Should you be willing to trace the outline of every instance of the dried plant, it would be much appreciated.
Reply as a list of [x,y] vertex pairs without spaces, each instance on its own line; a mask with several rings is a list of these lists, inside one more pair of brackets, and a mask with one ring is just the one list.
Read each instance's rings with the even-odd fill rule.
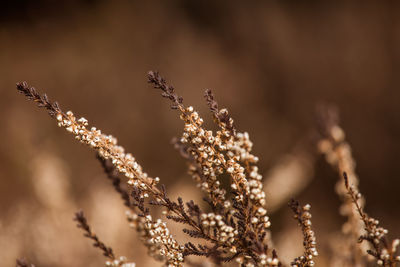
[[302,207],[301,208],[299,202],[292,199],[289,203],[290,207],[294,213],[294,217],[298,222],[301,227],[304,239],[303,245],[305,250],[303,255],[297,258],[292,262],[292,266],[313,266],[316,264],[313,260],[314,257],[319,256],[316,247],[316,240],[314,232],[311,228],[312,223],[311,222],[311,215],[310,210],[311,206],[308,204]]
[[[317,112],[318,116],[318,123],[320,135],[320,139],[318,143],[318,148],[321,153],[325,155],[326,161],[337,170],[339,179],[336,184],[336,192],[339,196],[342,202],[340,209],[340,214],[348,219],[342,227],[343,238],[340,240],[341,246],[337,246],[335,260],[341,259],[340,265],[349,266],[362,266],[365,261],[367,247],[358,246],[353,240],[358,239],[363,233],[363,226],[357,211],[353,206],[353,202],[348,193],[341,176],[343,172],[349,173],[349,181],[354,187],[358,187],[359,181],[358,177],[355,172],[355,162],[353,158],[350,145],[346,141],[344,131],[339,125],[339,118],[337,110],[333,107],[319,107]],[[363,206],[364,199],[359,199],[359,205]],[[343,255],[349,251],[351,253],[347,256]]]
[[385,229],[379,226],[379,221],[375,219],[368,216],[364,211],[362,207],[359,203],[359,201],[362,197],[361,193],[359,193],[355,187],[349,184],[348,174],[344,171],[343,175],[346,188],[351,199],[355,206],[363,224],[364,224],[365,234],[360,236],[358,242],[360,243],[366,240],[370,245],[372,249],[368,249],[366,252],[371,255],[375,258],[376,262],[379,266],[396,266],[396,263],[400,261],[400,256],[396,256],[398,246],[400,243],[400,239],[394,239],[390,246],[387,238],[388,230]]
[[[203,120],[193,107],[184,105],[183,98],[177,95],[174,87],[170,85],[157,72],[149,71],[148,82],[156,89],[161,91],[161,95],[171,101],[171,108],[177,111],[184,124],[182,137],[173,139],[174,145],[188,164],[188,171],[196,184],[205,194],[204,201],[208,207],[202,208],[193,201],[184,202],[180,196],[175,201],[169,198],[165,185],[159,185],[161,178],[149,176],[130,153],[125,152],[124,148],[118,144],[115,137],[103,133],[94,127],[89,128],[89,122],[84,118],[78,118],[70,111],[64,113],[56,102],[51,101],[24,82],[17,84],[17,89],[28,98],[47,110],[50,115],[57,120],[58,125],[74,135],[75,139],[95,150],[98,158],[108,178],[112,183],[115,190],[120,195],[127,210],[126,214],[129,224],[138,234],[149,255],[168,266],[181,266],[185,263],[191,264],[187,257],[192,256],[206,257],[215,265],[231,264],[236,261],[240,266],[281,266],[285,265],[273,248],[270,236],[270,222],[266,208],[266,197],[263,187],[262,177],[257,166],[258,158],[252,154],[252,144],[248,133],[238,131],[227,109],[220,108],[210,89],[205,91],[205,100],[219,129],[214,132],[204,127]],[[346,241],[352,247],[355,259],[362,249],[358,248],[357,239],[372,242],[374,250],[364,251],[375,257],[379,265],[392,266],[399,260],[395,255],[399,241],[394,241],[390,248],[383,239],[386,232],[364,213],[361,198],[356,188],[358,181],[355,174],[349,147],[344,141],[343,132],[329,115],[321,121],[322,137],[319,147],[339,170],[348,172],[352,178],[346,177],[346,183],[338,183],[337,190],[344,202],[344,208],[351,208],[342,214],[348,217],[349,229]],[[310,204],[303,206],[293,199],[289,204],[301,229],[303,236],[304,254],[292,260],[290,266],[315,266],[314,258],[318,256],[316,240],[311,221]],[[92,230],[82,212],[77,212],[75,216],[78,225],[102,252],[107,259],[107,266],[133,266],[123,257],[116,259],[113,250],[102,242]],[[189,241],[185,243],[178,242],[168,229],[166,219],[184,225],[183,232],[189,236]],[[163,218],[153,218],[152,207],[161,207]],[[122,185],[119,175],[123,175],[127,180],[126,187]],[[362,223],[364,223],[367,236],[363,232]],[[229,188],[222,186],[229,180]],[[355,203],[356,209],[352,208]]]
[[[341,242],[341,246],[334,257],[343,266],[365,266],[374,259],[378,265],[387,266],[395,266],[400,261],[400,257],[395,256],[399,240],[395,239],[389,247],[386,235],[388,231],[378,226],[379,222],[369,217],[364,211],[365,200],[358,189],[359,179],[355,171],[355,162],[352,155],[350,145],[346,142],[344,132],[339,125],[339,118],[337,110],[332,107],[321,107],[318,112],[319,116],[319,126],[321,137],[318,146],[320,152],[324,154],[327,162],[337,169],[339,175],[339,179],[336,185],[336,191],[342,201],[342,205],[340,210],[342,215],[348,217],[342,229],[343,235]],[[368,241],[370,248],[367,244],[364,240]],[[373,258],[367,256],[372,254]],[[342,174],[345,177],[343,182]],[[354,240],[358,240],[357,244]]]
[[110,260],[106,262],[106,266],[110,266],[115,267],[119,266],[126,267],[135,267],[135,263],[128,263],[126,262],[126,258],[122,256],[118,259],[117,260],[113,252],[112,248],[108,247],[102,242],[99,240],[98,236],[94,233],[89,225],[85,216],[84,215],[83,211],[80,211],[75,214],[75,218],[74,219],[77,223],[77,227],[82,229],[85,233],[84,232],[84,236],[92,240],[93,240],[93,246],[98,248],[102,251],[104,256]]

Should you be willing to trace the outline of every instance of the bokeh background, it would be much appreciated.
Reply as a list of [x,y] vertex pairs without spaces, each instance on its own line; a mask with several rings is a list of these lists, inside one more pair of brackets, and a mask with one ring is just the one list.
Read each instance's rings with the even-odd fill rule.
[[[14,83],[24,80],[60,103],[62,108],[83,116],[104,132],[113,134],[126,149],[132,153],[150,175],[159,176],[172,196],[182,195],[185,200],[202,198],[186,174],[186,165],[170,143],[171,138],[180,134],[182,123],[166,101],[146,83],[146,71],[158,70],[173,84],[186,103],[194,106],[206,120],[212,120],[203,98],[204,89],[212,88],[221,106],[228,107],[240,131],[248,131],[254,143],[254,153],[260,157],[260,168],[267,178],[282,181],[281,190],[287,191],[303,203],[310,203],[313,208],[314,226],[319,242],[320,258],[316,262],[325,267],[329,262],[332,237],[339,233],[344,219],[338,214],[339,202],[334,190],[337,174],[313,148],[311,136],[315,128],[315,106],[320,103],[332,103],[339,107],[343,127],[352,146],[361,182],[360,188],[367,200],[367,212],[380,220],[393,236],[400,236],[399,152],[400,148],[400,4],[396,1],[234,1],[77,1],[4,1],[0,9],[0,108],[1,131],[0,154],[0,266],[14,266],[16,258],[24,257],[38,266],[102,266],[105,260],[75,226],[72,218],[75,211],[83,209],[96,232],[105,243],[113,247],[117,255],[125,255],[141,266],[158,266],[145,256],[145,251],[126,222],[122,203],[107,180],[93,152],[76,142],[42,111],[16,92]],[[301,253],[301,234],[284,202],[275,191],[271,193],[272,234],[282,257],[290,259]],[[285,185],[286,178],[300,181],[297,190],[290,191]]]

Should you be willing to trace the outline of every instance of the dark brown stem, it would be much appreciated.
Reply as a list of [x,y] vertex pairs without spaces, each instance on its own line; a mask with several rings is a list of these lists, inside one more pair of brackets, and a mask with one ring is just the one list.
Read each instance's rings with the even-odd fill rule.
[[85,216],[84,215],[83,211],[79,211],[75,213],[75,217],[74,219],[77,223],[77,227],[83,229],[85,233],[84,232],[84,236],[94,241],[93,246],[97,247],[103,251],[103,255],[108,258],[114,261],[115,257],[115,256],[111,247],[107,247],[104,243],[100,241],[96,234],[94,234],[87,222],[87,220]]
[[65,117],[67,116],[62,112],[57,101],[53,102],[49,100],[46,94],[40,95],[34,87],[29,87],[29,85],[25,82],[20,82],[16,84],[17,88],[17,89],[20,93],[25,95],[28,99],[33,101],[37,103],[38,107],[42,107],[46,109],[50,115],[50,116],[55,117],[56,114],[61,114]]

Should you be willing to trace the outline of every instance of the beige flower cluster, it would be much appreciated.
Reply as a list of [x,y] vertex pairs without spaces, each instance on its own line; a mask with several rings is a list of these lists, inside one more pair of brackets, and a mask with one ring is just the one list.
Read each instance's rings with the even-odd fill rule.
[[379,226],[379,221],[369,216],[364,212],[363,207],[359,203],[359,201],[362,197],[361,193],[359,193],[355,187],[349,184],[348,175],[344,172],[345,186],[352,201],[364,225],[365,233],[359,237],[359,242],[365,241],[369,242],[371,248],[367,251],[369,255],[373,256],[379,266],[396,266],[397,263],[400,263],[400,256],[396,256],[398,246],[400,243],[400,239],[394,239],[389,247],[389,242],[387,239],[388,230],[383,228]]
[[207,228],[207,231],[214,231],[215,229],[219,229],[215,232],[217,232],[216,237],[217,237],[219,242],[223,243],[229,246],[231,246],[231,252],[236,254],[236,250],[233,244],[238,235],[239,234],[237,230],[230,226],[226,225],[221,215],[216,215],[213,213],[209,213],[207,214],[202,214],[200,218],[201,218],[201,223],[206,230]]
[[295,259],[291,264],[292,267],[315,266],[314,258],[318,256],[316,245],[316,239],[315,234],[311,227],[312,223],[310,218],[312,217],[310,212],[311,206],[308,204],[300,208],[299,204],[295,201],[291,201],[290,205],[295,214],[294,218],[298,220],[299,225],[301,226],[304,238],[304,243],[303,243],[305,251],[303,255]]
[[[261,176],[258,172],[257,164],[258,158],[251,154],[252,144],[247,133],[237,133],[233,125],[233,120],[226,109],[218,109],[218,105],[210,90],[206,90],[205,98],[219,128],[215,133],[203,127],[203,120],[191,106],[184,107],[182,98],[176,95],[173,86],[168,85],[164,79],[156,72],[148,72],[149,82],[153,84],[154,88],[163,90],[162,96],[172,101],[172,108],[180,111],[180,117],[184,122],[184,131],[180,140],[180,151],[184,146],[185,156],[190,162],[189,172],[202,190],[206,192],[216,209],[223,208],[216,213],[206,214],[201,214],[202,226],[208,230],[212,229],[213,236],[219,241],[225,241],[221,245],[228,246],[232,245],[234,249],[226,249],[230,252],[239,251],[236,257],[237,261],[246,266],[266,266],[280,263],[276,256],[267,257],[266,254],[271,252],[268,248],[265,238],[271,225],[265,206],[265,194],[262,189]],[[228,176],[232,193],[228,195],[221,185]]]
[[[225,207],[231,205],[229,200],[224,201],[226,192],[220,186],[217,176],[224,173],[230,174],[231,180],[231,187],[233,191],[238,192],[235,196],[236,200],[243,201],[243,197],[248,195],[254,211],[250,220],[250,222],[263,229],[270,227],[270,223],[265,206],[265,194],[262,188],[262,177],[258,171],[258,167],[254,165],[258,161],[257,157],[251,154],[252,144],[247,133],[234,133],[226,128],[225,123],[219,122],[220,130],[216,131],[215,138],[212,131],[208,131],[202,128],[203,119],[198,114],[191,106],[185,109],[181,108],[181,119],[185,121],[184,133],[181,139],[181,143],[188,144],[192,147],[191,151],[191,156],[195,159],[195,163],[192,163],[189,170],[202,189],[208,193],[212,200],[224,202]],[[224,108],[220,113],[227,115],[228,111]],[[231,118],[229,123],[234,124]]]
[[194,160],[190,168],[191,174],[202,190],[208,194],[212,200],[217,202],[224,201],[226,192],[221,186],[220,181],[218,181],[217,176],[223,173],[226,161],[222,154],[218,151],[225,149],[219,137],[214,137],[212,131],[207,131],[202,128],[203,120],[194,109],[190,106],[186,108],[180,106],[181,110],[181,114],[180,118],[185,122],[183,135],[180,140],[182,144],[188,144],[193,147],[190,152]]
[[138,233],[144,244],[147,246],[149,255],[159,261],[164,261],[166,266],[170,267],[175,266],[181,266],[184,260],[183,253],[184,247],[179,245],[175,239],[171,235],[168,228],[167,229],[166,223],[159,219],[153,222],[152,216],[148,215],[143,217],[129,211],[127,211],[126,214],[131,227],[135,229]]
[[125,152],[124,148],[117,144],[117,139],[111,135],[105,135],[100,130],[93,127],[89,130],[88,128],[88,122],[84,117],[77,119],[71,111],[67,111],[65,115],[61,113],[56,114],[56,118],[58,122],[58,126],[63,127],[68,131],[74,134],[76,139],[90,146],[98,151],[99,155],[105,159],[111,159],[114,166],[129,179],[129,184],[139,185],[143,187],[151,187],[160,180],[154,179],[148,177],[147,173],[144,173],[141,166],[136,161],[132,154]]
[[[61,113],[56,114],[56,118],[60,127],[64,127],[68,131],[75,135],[75,138],[81,142],[88,145],[97,150],[101,158],[110,159],[119,172],[124,174],[129,179],[128,184],[136,188],[140,188],[143,192],[140,197],[144,198],[149,197],[149,194],[158,195],[159,191],[155,186],[159,181],[158,176],[154,179],[150,177],[142,171],[142,167],[136,162],[134,157],[129,153],[125,153],[124,148],[117,144],[117,139],[110,135],[106,135],[94,127],[88,130],[88,121],[84,118],[77,119],[71,111],[67,111],[65,115]],[[160,260],[165,260],[167,266],[180,266],[183,261],[183,251],[184,247],[179,245],[175,239],[170,235],[166,224],[160,220],[152,222],[150,215],[147,215],[144,222],[138,221],[143,224],[141,230],[145,229],[146,235],[141,236],[149,239],[144,241],[153,245],[148,247],[151,251],[155,251],[161,255]],[[157,246],[157,250],[153,249]]]
[[249,193],[249,198],[253,205],[257,210],[252,219],[251,217],[251,222],[261,227],[266,228],[270,228],[270,223],[265,206],[266,202],[266,198],[264,190],[263,191],[262,175],[259,173],[258,168],[255,164],[258,162],[258,157],[254,156],[251,152],[253,144],[250,140],[249,135],[246,131],[245,133],[238,133],[233,137],[232,144],[228,146],[231,147],[231,150],[245,168],[244,167],[245,174],[247,178],[247,189]]

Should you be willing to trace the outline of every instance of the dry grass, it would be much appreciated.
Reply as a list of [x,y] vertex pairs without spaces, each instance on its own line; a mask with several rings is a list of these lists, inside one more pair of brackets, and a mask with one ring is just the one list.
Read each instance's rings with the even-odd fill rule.
[[[78,118],[70,111],[64,112],[57,103],[50,100],[25,82],[17,84],[18,91],[47,110],[60,126],[69,132],[80,142],[95,150],[109,179],[112,181],[114,188],[121,196],[127,209],[127,218],[130,226],[136,230],[139,238],[147,249],[150,256],[167,266],[198,265],[229,265],[235,262],[243,266],[315,266],[314,258],[318,256],[316,239],[312,224],[309,204],[302,207],[297,201],[292,200],[289,204],[302,231],[304,250],[303,254],[290,261],[280,258],[271,238],[271,223],[266,208],[268,200],[264,191],[262,177],[257,166],[259,158],[252,154],[252,143],[247,132],[240,132],[226,109],[220,108],[211,91],[206,89],[205,99],[219,130],[213,131],[206,128],[203,120],[193,107],[184,105],[183,98],[177,95],[174,87],[170,85],[156,72],[148,72],[148,81],[155,88],[161,91],[162,96],[170,100],[172,109],[177,110],[180,118],[184,123],[183,135],[174,141],[175,146],[188,163],[188,170],[199,190],[203,191],[205,204],[195,203],[192,199],[185,204],[181,196],[172,201],[164,185],[159,186],[160,178],[149,176],[133,156],[118,144],[115,137],[103,133],[95,127],[91,127],[85,118]],[[334,251],[330,258],[333,266],[368,266],[371,262],[384,266],[395,266],[400,260],[397,254],[398,238],[389,243],[387,236],[388,231],[378,226],[379,222],[368,216],[364,211],[364,201],[358,189],[359,180],[356,174],[350,148],[338,123],[336,114],[330,109],[322,109],[319,113],[319,134],[317,147],[325,155],[328,162],[337,169],[340,177],[335,189],[342,202],[341,214],[347,218],[339,240],[333,242],[340,243],[341,249]],[[93,240],[94,246],[100,248],[108,259],[106,266],[128,266],[135,265],[123,257],[116,257],[112,249],[104,244],[92,230],[82,212],[77,212],[75,219],[88,237]],[[177,240],[167,226],[167,220],[184,225],[182,231],[189,237],[184,241]],[[121,186],[119,174],[127,179],[126,187]],[[156,220],[156,208],[161,208],[162,216]],[[206,261],[196,262],[196,257],[204,257]],[[18,260],[19,266],[26,266],[25,262]],[[282,188],[286,195],[290,194],[287,190]],[[293,187],[293,193],[299,190]]]

